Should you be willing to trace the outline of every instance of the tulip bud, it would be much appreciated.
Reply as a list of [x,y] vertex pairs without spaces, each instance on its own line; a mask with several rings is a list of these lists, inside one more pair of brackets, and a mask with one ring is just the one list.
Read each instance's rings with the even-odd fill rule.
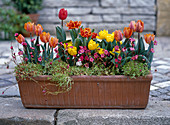
[[146,34],[145,33],[144,38],[147,44],[150,44],[152,42],[150,41],[154,41],[155,35],[153,34]]
[[35,25],[35,32],[36,36],[40,36],[38,35],[42,34],[43,29],[41,25],[40,24],[36,24],[38,25]]
[[134,32],[136,27],[135,21],[131,21],[129,25],[130,29],[132,29]]
[[43,32],[44,33],[40,34],[40,37],[41,41],[45,43],[49,42],[50,36],[50,34],[49,33]]
[[67,18],[67,10],[63,8],[61,9],[60,10],[58,15],[59,17],[59,19],[64,20]]
[[19,42],[17,43],[21,43],[20,44],[25,42],[25,38],[20,34],[16,37],[14,38]]
[[124,32],[124,36],[127,38],[130,38],[133,32],[133,30],[128,27],[125,27],[123,31]]
[[58,39],[54,37],[51,37],[50,41],[49,42],[50,47],[56,48],[54,47],[56,47],[58,43]]
[[121,41],[123,39],[123,35],[121,31],[119,30],[115,30],[114,35],[115,40],[117,41]]
[[34,30],[34,23],[28,22],[24,24],[24,29],[29,32],[33,32]]
[[138,20],[136,24],[136,29],[135,27],[136,32],[140,32],[139,33],[143,32],[144,28],[144,22],[143,22],[140,20]]

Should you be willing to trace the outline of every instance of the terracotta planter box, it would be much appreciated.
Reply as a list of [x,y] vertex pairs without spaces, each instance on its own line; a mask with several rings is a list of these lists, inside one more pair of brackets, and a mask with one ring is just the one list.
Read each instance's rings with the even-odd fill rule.
[[[34,79],[38,81],[38,83],[36,83],[30,80],[24,80],[18,81],[19,88],[23,105],[27,108],[144,108],[147,106],[149,95],[150,88],[150,84],[152,79],[152,75],[150,73],[148,76],[144,77],[139,77],[136,79],[131,79],[128,77],[120,75],[114,76],[72,76],[74,83],[71,90],[65,93],[54,95],[48,94],[44,95],[43,90],[41,86],[42,86],[47,83],[50,82],[47,78],[49,76],[42,76],[34,78]],[[55,90],[55,86],[47,87],[53,91]]]

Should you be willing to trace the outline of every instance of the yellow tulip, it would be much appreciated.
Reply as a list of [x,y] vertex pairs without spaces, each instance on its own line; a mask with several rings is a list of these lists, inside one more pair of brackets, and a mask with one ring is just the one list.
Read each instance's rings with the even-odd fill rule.
[[106,41],[109,42],[113,42],[114,38],[114,31],[112,34],[108,34],[106,37]]
[[98,44],[94,41],[91,39],[88,44],[88,48],[89,50],[93,50],[98,49],[96,48],[100,45]]
[[77,55],[77,47],[73,46],[70,46],[68,49],[68,53],[73,56],[76,55]]
[[106,39],[107,34],[108,36],[108,30],[107,32],[104,28],[103,32],[102,29],[99,33],[99,34],[100,35],[95,38],[102,39]]

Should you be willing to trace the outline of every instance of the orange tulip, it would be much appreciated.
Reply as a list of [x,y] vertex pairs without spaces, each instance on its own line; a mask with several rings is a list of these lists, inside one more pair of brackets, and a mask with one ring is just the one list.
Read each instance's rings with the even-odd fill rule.
[[136,24],[135,32],[136,31],[137,32],[141,32],[139,33],[143,32],[144,28],[144,22],[143,22],[140,20],[138,20]]
[[85,29],[80,28],[80,33],[79,34],[83,37],[87,37],[88,38],[92,35],[91,30],[90,28],[83,28]]
[[115,30],[114,35],[115,40],[117,41],[121,41],[123,39],[123,35],[121,31],[119,30]]
[[74,21],[70,20],[70,22],[69,22],[65,25],[69,28],[67,29],[72,29],[79,28],[81,25],[81,21]]
[[153,41],[154,41],[155,35],[153,34],[148,34],[144,35],[144,38],[147,44],[150,44],[152,40]]
[[132,29],[134,32],[136,27],[135,21],[131,21],[129,25],[130,29]]
[[35,25],[35,32],[36,36],[40,36],[38,35],[42,34],[43,29],[41,25],[40,24],[36,24],[38,25]]
[[58,39],[54,37],[51,37],[50,41],[49,42],[50,47],[56,48],[54,47],[56,47],[58,43]]
[[130,27],[125,27],[123,31],[124,32],[124,36],[127,38],[130,38],[133,32],[133,29],[128,28]]
[[24,29],[29,32],[33,32],[34,30],[34,23],[28,22],[24,24]]
[[21,43],[25,42],[25,38],[20,34],[16,37],[15,38],[18,42],[18,43],[22,44]]
[[48,33],[44,32],[41,34],[40,33],[40,38],[42,42],[46,43],[49,42],[50,36],[49,31]]

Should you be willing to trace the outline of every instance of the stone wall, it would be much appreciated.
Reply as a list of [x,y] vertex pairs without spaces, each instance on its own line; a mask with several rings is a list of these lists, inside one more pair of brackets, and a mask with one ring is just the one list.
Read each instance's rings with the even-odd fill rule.
[[170,0],[157,0],[157,8],[158,6],[157,13],[157,19],[158,17],[157,22],[157,35],[162,36],[170,36]]
[[155,0],[44,0],[43,3],[43,9],[39,11],[40,16],[39,21],[43,26],[45,31],[49,31],[51,34],[55,34],[55,26],[60,24],[60,20],[58,18],[57,14],[60,8],[66,8],[68,11],[68,17],[65,21],[65,23],[69,21],[70,20],[77,20],[82,21],[84,27],[96,28],[97,32],[101,30],[102,29],[108,29],[110,33],[114,30],[119,29],[123,30],[123,27],[128,26],[129,22],[132,20],[138,21],[136,20],[141,19],[145,24],[145,32],[154,32],[155,34],[156,28],[156,9]]

